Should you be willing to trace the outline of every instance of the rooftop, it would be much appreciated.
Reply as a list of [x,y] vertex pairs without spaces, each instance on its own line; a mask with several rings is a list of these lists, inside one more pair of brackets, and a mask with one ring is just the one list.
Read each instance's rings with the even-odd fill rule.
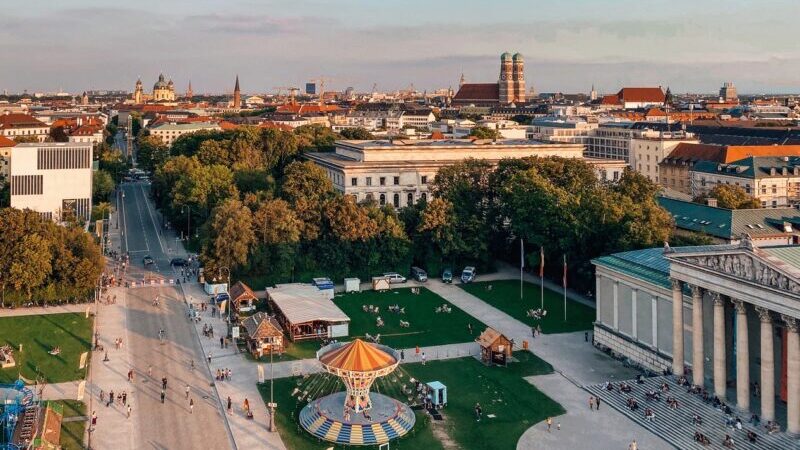
[[295,324],[317,321],[334,322],[349,322],[350,318],[340,309],[321,291],[314,285],[298,283],[289,283],[267,288],[267,297],[275,303],[290,323]]
[[[800,176],[800,157],[796,156],[774,157],[755,157],[751,156],[740,160],[734,161],[728,164],[709,161],[701,161],[696,163],[692,170],[696,172],[717,174],[736,177],[761,179],[759,178],[782,177],[788,175]],[[787,174],[782,173],[786,170]],[[799,173],[794,174],[795,170]]]
[[453,99],[455,101],[491,101],[495,102],[499,101],[499,83],[466,83],[461,86]]
[[365,342],[360,339],[356,339],[350,343],[324,353],[320,358],[320,362],[326,366],[347,371],[362,372],[369,372],[379,370],[397,364],[395,357],[373,345]]

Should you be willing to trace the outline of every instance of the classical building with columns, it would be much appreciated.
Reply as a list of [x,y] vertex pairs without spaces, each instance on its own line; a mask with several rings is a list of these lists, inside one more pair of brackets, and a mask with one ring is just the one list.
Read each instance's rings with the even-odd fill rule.
[[[800,316],[800,246],[787,246],[755,248],[749,238],[743,238],[740,244],[650,249],[613,254],[596,259],[597,316],[595,324],[595,342],[648,368],[659,371],[669,369],[676,374],[687,373],[694,384],[706,386],[718,396],[746,411],[759,412],[763,421],[776,419],[776,402],[784,402],[787,411],[785,422],[790,433],[800,433],[800,337],[797,332]],[[751,389],[755,382],[760,386],[760,396],[755,396]]]

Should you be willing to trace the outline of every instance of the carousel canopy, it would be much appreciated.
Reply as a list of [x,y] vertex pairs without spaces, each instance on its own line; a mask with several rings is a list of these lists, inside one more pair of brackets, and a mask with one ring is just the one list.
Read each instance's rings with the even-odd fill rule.
[[378,348],[359,339],[357,339],[348,344],[330,351],[320,357],[320,362],[327,366],[343,370],[358,372],[367,372],[379,370],[396,364],[397,360],[390,354]]

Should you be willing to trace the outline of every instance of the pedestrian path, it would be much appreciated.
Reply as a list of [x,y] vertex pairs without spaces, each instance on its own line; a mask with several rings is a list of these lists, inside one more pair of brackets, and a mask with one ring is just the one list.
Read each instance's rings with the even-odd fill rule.
[[[621,392],[616,384],[614,390],[607,390],[604,383],[585,387],[589,392],[600,397],[605,405],[609,405],[628,417],[639,425],[661,436],[678,448],[698,448],[723,449],[722,441],[727,434],[734,439],[736,449],[766,450],[771,449],[800,449],[800,441],[781,432],[770,435],[761,427],[755,427],[748,423],[749,417],[741,417],[744,426],[741,431],[726,426],[726,415],[720,410],[705,402],[698,395],[687,393],[686,388],[677,384],[674,376],[661,376],[659,377],[645,378],[643,384],[637,384],[635,380],[626,381],[632,390],[628,393]],[[710,446],[704,447],[694,441],[694,431],[699,431],[708,437],[711,442]],[[679,407],[671,410],[666,403],[666,396],[676,397]],[[652,390],[661,394],[660,400],[647,400],[646,393]],[[655,415],[654,421],[645,420],[644,408],[651,408]],[[755,443],[749,442],[745,436],[749,429],[758,435]],[[629,398],[635,399],[639,406],[637,410],[632,410],[626,405]],[[702,418],[702,425],[694,426],[692,418],[696,414]],[[669,392],[661,393],[661,386],[664,382],[669,386]]]
[[34,307],[0,308],[0,317],[11,317],[37,315],[72,313],[85,313],[88,308],[92,309],[93,305],[90,303],[77,303],[73,304],[65,304],[48,306]]

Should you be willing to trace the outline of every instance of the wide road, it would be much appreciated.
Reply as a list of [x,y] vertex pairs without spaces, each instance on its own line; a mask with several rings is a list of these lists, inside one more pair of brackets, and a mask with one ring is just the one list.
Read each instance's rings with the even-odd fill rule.
[[[187,320],[185,302],[178,286],[165,286],[127,289],[127,309],[128,343],[133,365],[140,375],[137,381],[138,429],[134,438],[137,449],[228,449],[232,447],[223,415],[211,384],[212,380],[193,327]],[[121,238],[122,250],[130,253],[131,270],[134,274],[171,278],[173,270],[169,264],[170,257],[181,256],[172,252],[158,230],[161,223],[154,207],[148,197],[149,185],[142,183],[123,183],[120,208],[124,233]],[[162,376],[168,378],[165,403],[160,400]],[[195,404],[191,415],[185,392],[187,384]],[[144,268],[142,258],[147,255],[155,259],[157,265]],[[160,306],[153,306],[152,301],[157,294],[160,298]],[[163,344],[159,338],[159,330],[165,330]],[[152,366],[152,377],[146,376]],[[193,360],[196,368],[190,369]]]

